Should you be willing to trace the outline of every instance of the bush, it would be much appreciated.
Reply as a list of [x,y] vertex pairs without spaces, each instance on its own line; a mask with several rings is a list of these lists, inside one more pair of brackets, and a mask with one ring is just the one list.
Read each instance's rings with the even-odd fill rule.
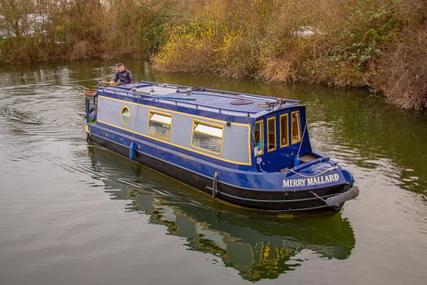
[[[208,72],[229,77],[254,77],[277,82],[301,81],[341,86],[367,86],[384,92],[389,100],[404,108],[426,108],[425,82],[426,72],[425,39],[427,2],[423,0],[288,0],[282,1],[260,0],[206,0],[202,1],[148,0],[102,0],[41,1],[37,7],[34,1],[13,0],[21,5],[11,5],[9,1],[0,1],[0,29],[14,31],[12,35],[0,43],[0,63],[8,63],[45,61],[63,58],[74,60],[93,58],[144,58],[153,60],[155,68],[167,71]],[[43,23],[31,22],[26,15],[36,13],[47,16]]]
[[407,109],[411,108],[420,109],[427,108],[427,31],[424,26],[416,30],[405,30],[402,34],[401,39],[392,45],[389,51],[384,57],[379,64],[378,74],[375,81],[376,86],[384,92],[389,101],[396,104],[401,107]]
[[170,71],[201,72],[212,71],[215,64],[215,49],[219,32],[219,27],[216,26],[211,22],[204,23],[192,22],[173,27],[174,26],[168,27],[169,37],[167,41],[154,58],[155,65],[158,69]]

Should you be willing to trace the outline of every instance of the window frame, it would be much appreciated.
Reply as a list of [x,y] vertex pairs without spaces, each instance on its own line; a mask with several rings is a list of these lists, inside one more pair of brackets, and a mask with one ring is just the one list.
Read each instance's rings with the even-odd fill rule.
[[[300,111],[294,111],[292,112],[291,113],[291,144],[295,144],[300,143],[302,138],[301,137],[301,124]],[[294,142],[293,131],[293,115],[296,114],[298,131],[298,139],[295,141]]]
[[[192,120],[191,144],[192,147],[196,149],[201,150],[204,152],[213,154],[218,155],[222,155],[224,150],[224,126],[222,125],[204,121],[200,120]],[[221,145],[220,152],[218,152],[211,150],[198,146],[193,143],[194,139],[194,134],[196,133],[195,129],[199,123],[203,125],[221,129],[222,131],[222,137],[218,137],[214,136],[211,137],[219,138],[221,143]]]
[[[279,121],[280,137],[279,135],[280,141],[280,148],[287,147],[290,145],[289,128],[289,113],[284,113],[279,116]],[[286,142],[287,142],[286,144],[282,144],[283,133],[282,132],[282,118],[285,117],[286,117]]]
[[[259,120],[255,122],[254,140],[255,140],[255,132],[259,123],[260,127],[260,131],[261,130],[260,134],[261,142],[261,147],[260,151],[262,151],[258,154],[259,153],[255,153],[255,156],[260,156],[264,154],[264,122],[263,120]],[[254,149],[256,145],[257,147],[257,142],[255,141],[254,141],[255,143]]]
[[[266,130],[267,138],[267,152],[272,152],[276,150],[277,148],[277,133],[276,120],[276,116],[272,116],[272,117],[267,118],[267,122],[266,126],[267,132]],[[273,127],[274,125],[274,148],[270,149],[269,136],[270,138],[269,131],[269,121],[273,121],[274,122]]]
[[[149,110],[148,115],[147,130],[148,134],[154,137],[163,139],[170,140],[172,135],[173,121],[172,114],[164,112],[160,112],[155,110]],[[150,122],[151,120],[152,122],[151,117],[155,114],[168,117],[171,119],[171,123],[169,125],[170,127],[169,132],[169,136],[164,136],[150,130]]]

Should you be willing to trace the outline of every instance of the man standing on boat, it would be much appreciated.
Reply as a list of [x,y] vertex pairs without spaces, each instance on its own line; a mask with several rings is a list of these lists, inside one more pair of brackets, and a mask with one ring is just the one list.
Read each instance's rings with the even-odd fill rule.
[[126,69],[123,63],[119,63],[116,65],[117,69],[117,70],[111,82],[110,80],[110,85],[122,85],[134,82],[131,72]]

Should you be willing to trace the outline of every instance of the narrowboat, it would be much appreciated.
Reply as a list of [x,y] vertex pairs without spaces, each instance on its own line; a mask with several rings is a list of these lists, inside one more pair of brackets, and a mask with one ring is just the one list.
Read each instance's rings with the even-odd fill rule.
[[351,174],[327,156],[312,150],[307,126],[305,106],[296,100],[286,99],[203,88],[142,81],[119,86],[98,86],[96,92],[86,94],[85,104],[86,108],[85,125],[88,140],[150,167],[215,197],[241,206],[271,211],[339,210],[345,202],[356,197],[359,191]]

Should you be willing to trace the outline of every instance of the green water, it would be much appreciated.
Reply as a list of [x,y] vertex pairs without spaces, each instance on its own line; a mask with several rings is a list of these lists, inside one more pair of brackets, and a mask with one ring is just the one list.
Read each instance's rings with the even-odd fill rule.
[[399,110],[362,91],[324,88],[317,86],[288,86],[241,80],[230,80],[204,75],[170,74],[153,71],[146,63],[128,64],[136,79],[191,85],[299,99],[307,106],[311,140],[316,149],[329,155],[352,172],[361,191],[357,199],[346,203],[340,214],[320,213],[274,215],[240,208],[223,203],[143,166],[133,163],[106,150],[86,144],[82,124],[84,104],[82,94],[85,87],[94,87],[94,81],[110,77],[113,62],[90,62],[0,69],[0,284],[249,284],[255,282],[259,284],[425,284],[427,259],[427,114]]

